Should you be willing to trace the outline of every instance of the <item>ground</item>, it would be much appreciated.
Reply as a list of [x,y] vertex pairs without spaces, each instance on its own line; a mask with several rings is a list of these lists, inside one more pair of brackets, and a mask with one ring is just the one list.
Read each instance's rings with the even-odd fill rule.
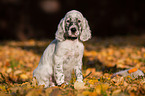
[[55,86],[50,88],[44,88],[44,86],[38,86],[36,79],[32,77],[33,70],[37,67],[41,56],[44,50],[47,46],[52,40],[39,40],[17,41],[1,41],[0,46],[0,92],[1,96],[10,96],[8,95],[21,96],[25,95],[28,96],[56,96],[62,96],[60,95],[67,96],[123,96],[141,96],[145,95],[145,77],[131,78],[130,76],[124,77],[118,76],[111,78],[112,74],[116,72],[130,68],[134,68],[142,70],[145,74],[145,34],[137,36],[118,36],[106,38],[102,38],[94,37],[90,40],[86,42],[84,42],[85,48],[83,62],[83,69],[84,83],[75,82],[75,76],[72,72],[72,79],[69,85],[63,85],[60,87]]

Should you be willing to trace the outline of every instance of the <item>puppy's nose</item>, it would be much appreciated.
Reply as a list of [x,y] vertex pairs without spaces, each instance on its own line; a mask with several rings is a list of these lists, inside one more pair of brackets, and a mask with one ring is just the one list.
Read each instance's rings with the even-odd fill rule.
[[76,32],[76,28],[71,28],[71,32],[74,32],[72,33]]

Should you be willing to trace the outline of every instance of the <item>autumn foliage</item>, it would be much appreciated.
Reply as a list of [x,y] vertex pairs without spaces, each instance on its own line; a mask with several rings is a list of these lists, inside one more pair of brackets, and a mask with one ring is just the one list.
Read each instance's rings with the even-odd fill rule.
[[145,95],[145,77],[132,78],[129,76],[124,77],[117,75],[113,78],[110,77],[116,72],[130,68],[134,68],[128,71],[128,73],[132,73],[140,69],[145,73],[145,35],[141,36],[116,37],[108,38],[94,38],[89,41],[84,43],[85,47],[83,62],[83,69],[84,83],[80,82],[75,82],[76,79],[74,73],[72,73],[72,79],[68,85],[63,85],[60,87],[56,87],[58,86],[48,88],[44,88],[44,86],[38,86],[35,78],[32,78],[33,71],[37,66],[39,62],[41,56],[44,50],[47,46],[52,40],[44,40],[40,41],[36,40],[20,41],[5,41],[1,42],[0,47],[0,95],[3,96],[3,95],[7,96],[11,95],[18,96],[46,96],[99,96],[137,96],[141,96]]

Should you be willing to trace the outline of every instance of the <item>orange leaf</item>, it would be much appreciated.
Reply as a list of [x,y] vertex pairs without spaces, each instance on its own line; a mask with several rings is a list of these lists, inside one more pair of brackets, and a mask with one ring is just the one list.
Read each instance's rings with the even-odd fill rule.
[[94,68],[88,68],[86,71],[86,75],[88,75],[91,71],[93,75],[96,71],[96,69]]
[[129,70],[128,69],[128,73],[136,72],[138,69],[137,68],[133,68]]

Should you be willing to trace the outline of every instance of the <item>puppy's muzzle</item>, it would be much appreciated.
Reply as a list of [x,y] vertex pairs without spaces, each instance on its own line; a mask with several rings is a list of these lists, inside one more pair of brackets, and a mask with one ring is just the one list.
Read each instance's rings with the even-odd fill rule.
[[77,28],[71,28],[71,31],[73,35],[77,30],[75,29]]

